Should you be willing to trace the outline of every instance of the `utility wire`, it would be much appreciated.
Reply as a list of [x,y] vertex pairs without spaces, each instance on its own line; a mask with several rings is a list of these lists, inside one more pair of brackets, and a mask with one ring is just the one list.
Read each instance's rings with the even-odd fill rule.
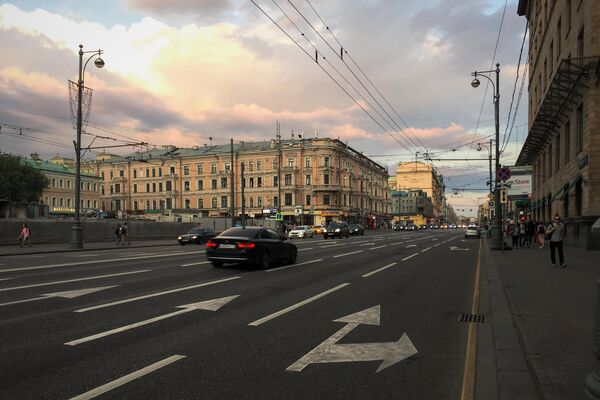
[[[521,83],[517,100],[515,111],[509,133],[507,138],[505,133],[506,141],[503,143],[502,152],[504,151],[510,141],[516,118],[522,96],[525,83],[525,79],[527,75],[528,65],[527,63],[524,68],[523,74],[521,78]],[[522,125],[527,125],[526,123]]]

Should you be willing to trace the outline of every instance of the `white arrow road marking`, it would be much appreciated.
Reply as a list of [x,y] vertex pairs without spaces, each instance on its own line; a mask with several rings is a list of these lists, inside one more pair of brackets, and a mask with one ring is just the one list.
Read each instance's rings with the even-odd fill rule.
[[360,253],[363,251],[361,250],[357,251],[353,251],[355,252],[346,253],[337,255],[334,256],[334,258],[342,257],[354,254]]
[[273,268],[265,270],[263,271],[267,273],[268,273],[282,270],[299,266],[313,263],[323,261],[323,259],[314,259],[316,260],[312,260],[300,263],[290,265],[282,267],[277,268]]
[[401,261],[405,261],[418,255],[419,255],[419,253],[415,253],[402,259]]
[[409,244],[411,245],[408,245],[404,248],[410,248],[417,247],[417,245],[413,244]]
[[449,249],[449,250],[454,251],[468,251],[471,249],[465,248],[460,248],[455,246],[451,246]]
[[380,306],[378,305],[357,313],[333,321],[336,322],[345,322],[346,325],[285,370],[300,372],[308,365],[312,363],[371,361],[383,360],[376,373],[418,353],[416,348],[405,333],[395,342],[372,343],[340,344],[336,343],[360,324],[375,325],[380,325]]
[[91,277],[81,278],[68,280],[48,282],[44,283],[20,286],[4,288],[0,288],[0,292],[16,290],[43,286],[56,285],[66,283],[78,282],[82,281],[112,277],[119,276],[149,272],[152,270],[136,270],[138,271],[133,271],[122,273],[103,275]]
[[344,283],[326,291],[311,297],[284,309],[276,312],[265,317],[250,323],[247,325],[254,326],[258,326],[262,324],[278,317],[303,306],[312,302],[331,293],[351,284],[349,283]]
[[179,288],[170,290],[141,296],[122,300],[104,304],[99,305],[86,308],[75,310],[75,312],[85,312],[94,310],[113,306],[127,303],[145,299],[159,296],[193,289],[201,287],[224,282],[232,280],[241,278],[241,276],[235,276],[227,278],[214,281],[205,282],[200,284]]
[[92,288],[75,290],[69,291],[58,292],[43,294],[39,297],[21,300],[4,303],[0,303],[0,307],[10,305],[30,302],[42,300],[50,298],[63,298],[70,299],[85,295],[107,289],[114,288],[120,285],[115,285],[113,286],[109,286]]
[[70,399],[72,400],[89,400],[115,389],[143,376],[169,365],[186,357],[182,355],[174,355],[136,371],[99,387]]
[[188,266],[192,266],[206,264],[211,263],[208,261],[204,261],[202,262],[191,263],[185,264],[180,265],[184,267]]
[[110,330],[72,341],[64,343],[66,345],[74,346],[126,331],[132,329],[183,314],[197,310],[202,310],[215,311],[239,296],[237,295],[226,297],[178,306],[175,308],[181,308],[181,310],[166,314],[139,322]]
[[395,265],[397,264],[395,262],[390,264],[375,270],[361,276],[364,278],[368,277],[382,271]]

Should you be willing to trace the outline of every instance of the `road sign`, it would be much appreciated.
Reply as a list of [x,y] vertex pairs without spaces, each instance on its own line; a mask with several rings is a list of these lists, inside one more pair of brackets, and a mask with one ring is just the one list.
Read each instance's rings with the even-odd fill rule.
[[508,191],[506,189],[502,189],[500,192],[500,202],[503,204],[507,203],[508,197]]
[[276,213],[276,217],[275,219],[279,221],[282,221],[283,220],[283,216],[282,213]]
[[495,206],[495,202],[493,201],[489,201],[489,208],[494,208]]
[[511,178],[512,174],[510,168],[506,167],[501,167],[501,168],[497,170],[497,179],[504,181],[505,181]]
[[418,353],[418,352],[405,332],[400,339],[394,342],[366,343],[350,343],[338,344],[338,342],[360,324],[373,325],[380,325],[380,304],[367,309],[333,321],[347,324],[285,370],[299,372],[310,364],[339,362],[382,361],[376,373]]

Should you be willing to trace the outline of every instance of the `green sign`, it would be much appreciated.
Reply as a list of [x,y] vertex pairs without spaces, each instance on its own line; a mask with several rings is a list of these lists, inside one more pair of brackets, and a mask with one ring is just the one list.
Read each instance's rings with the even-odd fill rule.
[[275,219],[279,221],[282,221],[283,220],[283,216],[282,213],[276,213],[276,217]]

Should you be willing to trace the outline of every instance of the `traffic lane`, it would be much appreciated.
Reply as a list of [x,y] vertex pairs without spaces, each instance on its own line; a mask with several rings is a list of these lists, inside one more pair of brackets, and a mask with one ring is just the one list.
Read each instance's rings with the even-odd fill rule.
[[[250,326],[232,330],[229,337],[223,333],[197,339],[195,345],[183,349],[171,348],[165,354],[186,354],[186,361],[160,371],[153,380],[137,381],[111,392],[109,398],[190,397],[197,395],[209,399],[232,398],[282,398],[281,389],[285,388],[285,398],[380,399],[404,397],[415,398],[456,399],[461,389],[467,326],[456,321],[459,313],[470,309],[476,258],[473,253],[459,253],[445,264],[439,263],[439,257],[448,253],[449,249],[437,249],[405,262],[401,268],[390,269],[387,275],[364,280],[308,305],[258,326]],[[311,364],[298,373],[285,370],[345,325],[334,320],[365,309],[379,304],[381,311],[381,325],[360,325],[341,339],[339,343],[350,344],[393,342],[407,334],[419,353],[377,373],[381,361]]]

